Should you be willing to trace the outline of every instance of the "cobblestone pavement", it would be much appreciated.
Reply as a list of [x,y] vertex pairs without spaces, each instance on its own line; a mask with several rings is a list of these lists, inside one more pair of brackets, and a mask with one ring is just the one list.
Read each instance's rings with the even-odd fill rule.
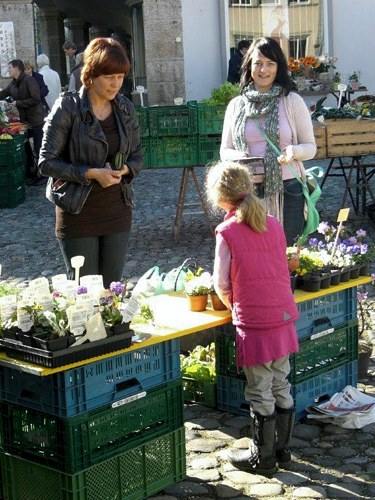
[[[185,418],[188,468],[186,480],[170,487],[154,498],[160,500],[191,499],[248,498],[286,499],[303,498],[328,498],[332,499],[375,498],[375,423],[358,430],[348,430],[332,425],[301,422],[295,425],[293,436],[294,464],[291,470],[277,472],[273,478],[247,474],[233,469],[225,458],[229,445],[246,446],[249,429],[249,418],[195,405],[185,405]],[[204,268],[211,271],[214,253],[214,239],[202,213],[195,213],[198,206],[185,208],[179,242],[175,242],[173,226],[182,171],[178,169],[143,171],[135,186],[137,205],[134,212],[134,222],[124,276],[135,282],[150,266],[159,265],[164,271],[177,266],[187,257],[193,257]],[[3,269],[2,279],[16,283],[43,275],[48,277],[65,271],[54,233],[54,212],[52,204],[45,199],[43,186],[26,187],[26,201],[15,209],[0,209],[0,263]],[[342,197],[344,186],[342,178],[329,178],[318,206],[321,212],[321,220],[335,221]],[[355,216],[351,209],[350,222],[357,228],[365,228],[375,242],[375,227],[366,216]],[[359,386],[366,392],[375,396],[375,365],[373,361],[368,378]],[[197,196],[191,181],[187,195],[188,203],[197,203]],[[197,168],[198,182],[203,183],[203,169]],[[213,226],[221,220],[221,215],[211,215]]]

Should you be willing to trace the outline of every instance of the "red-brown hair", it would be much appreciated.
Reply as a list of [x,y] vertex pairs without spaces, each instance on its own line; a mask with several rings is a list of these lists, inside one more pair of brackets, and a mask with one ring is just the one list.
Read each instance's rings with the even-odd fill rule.
[[81,79],[85,88],[89,88],[92,79],[102,75],[111,75],[124,73],[125,78],[128,74],[130,69],[130,63],[125,50],[119,42],[112,38],[95,38],[90,43],[85,50],[83,56],[83,66],[81,74]]

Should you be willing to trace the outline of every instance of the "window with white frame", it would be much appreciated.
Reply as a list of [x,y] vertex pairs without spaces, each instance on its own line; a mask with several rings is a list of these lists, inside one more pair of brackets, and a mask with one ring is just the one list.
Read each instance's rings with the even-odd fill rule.
[[250,0],[250,3],[246,3],[242,0],[229,0],[228,4],[230,43],[231,50],[238,45],[238,33],[243,38],[251,40],[260,36],[270,36],[278,41],[287,57],[318,56],[324,53],[323,39],[324,9],[324,0]]

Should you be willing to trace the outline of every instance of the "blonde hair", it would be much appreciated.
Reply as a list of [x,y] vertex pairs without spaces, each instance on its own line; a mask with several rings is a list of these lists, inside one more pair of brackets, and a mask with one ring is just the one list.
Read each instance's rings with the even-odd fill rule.
[[242,222],[250,226],[255,232],[260,233],[266,231],[266,220],[267,214],[266,207],[263,201],[254,194],[252,177],[247,167],[238,163],[230,162],[219,162],[208,169],[206,180],[206,195],[211,206],[215,208],[219,207],[224,203],[232,206],[236,211],[236,216],[239,222]]

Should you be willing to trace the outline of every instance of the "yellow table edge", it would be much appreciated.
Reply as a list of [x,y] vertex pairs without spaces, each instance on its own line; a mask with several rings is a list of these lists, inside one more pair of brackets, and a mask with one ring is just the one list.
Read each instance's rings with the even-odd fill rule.
[[[215,311],[209,308],[203,312],[179,311],[193,321],[193,324],[178,329],[174,327],[170,328],[170,333],[163,335],[155,335],[139,343],[134,343],[128,348],[83,360],[75,363],[54,368],[49,368],[29,363],[9,357],[4,352],[0,352],[0,365],[40,376],[45,376],[72,369],[91,363],[153,345],[158,343],[192,334],[197,332],[210,329],[220,325],[226,324],[231,322],[231,315],[229,311]],[[372,281],[370,277],[362,277],[316,292],[305,292],[301,290],[295,290],[294,295],[296,303],[299,303],[313,299],[323,297],[328,294],[335,293],[343,290],[368,284]],[[185,300],[184,292],[172,292],[172,293],[151,297],[149,301],[151,305],[177,299],[181,302]]]

